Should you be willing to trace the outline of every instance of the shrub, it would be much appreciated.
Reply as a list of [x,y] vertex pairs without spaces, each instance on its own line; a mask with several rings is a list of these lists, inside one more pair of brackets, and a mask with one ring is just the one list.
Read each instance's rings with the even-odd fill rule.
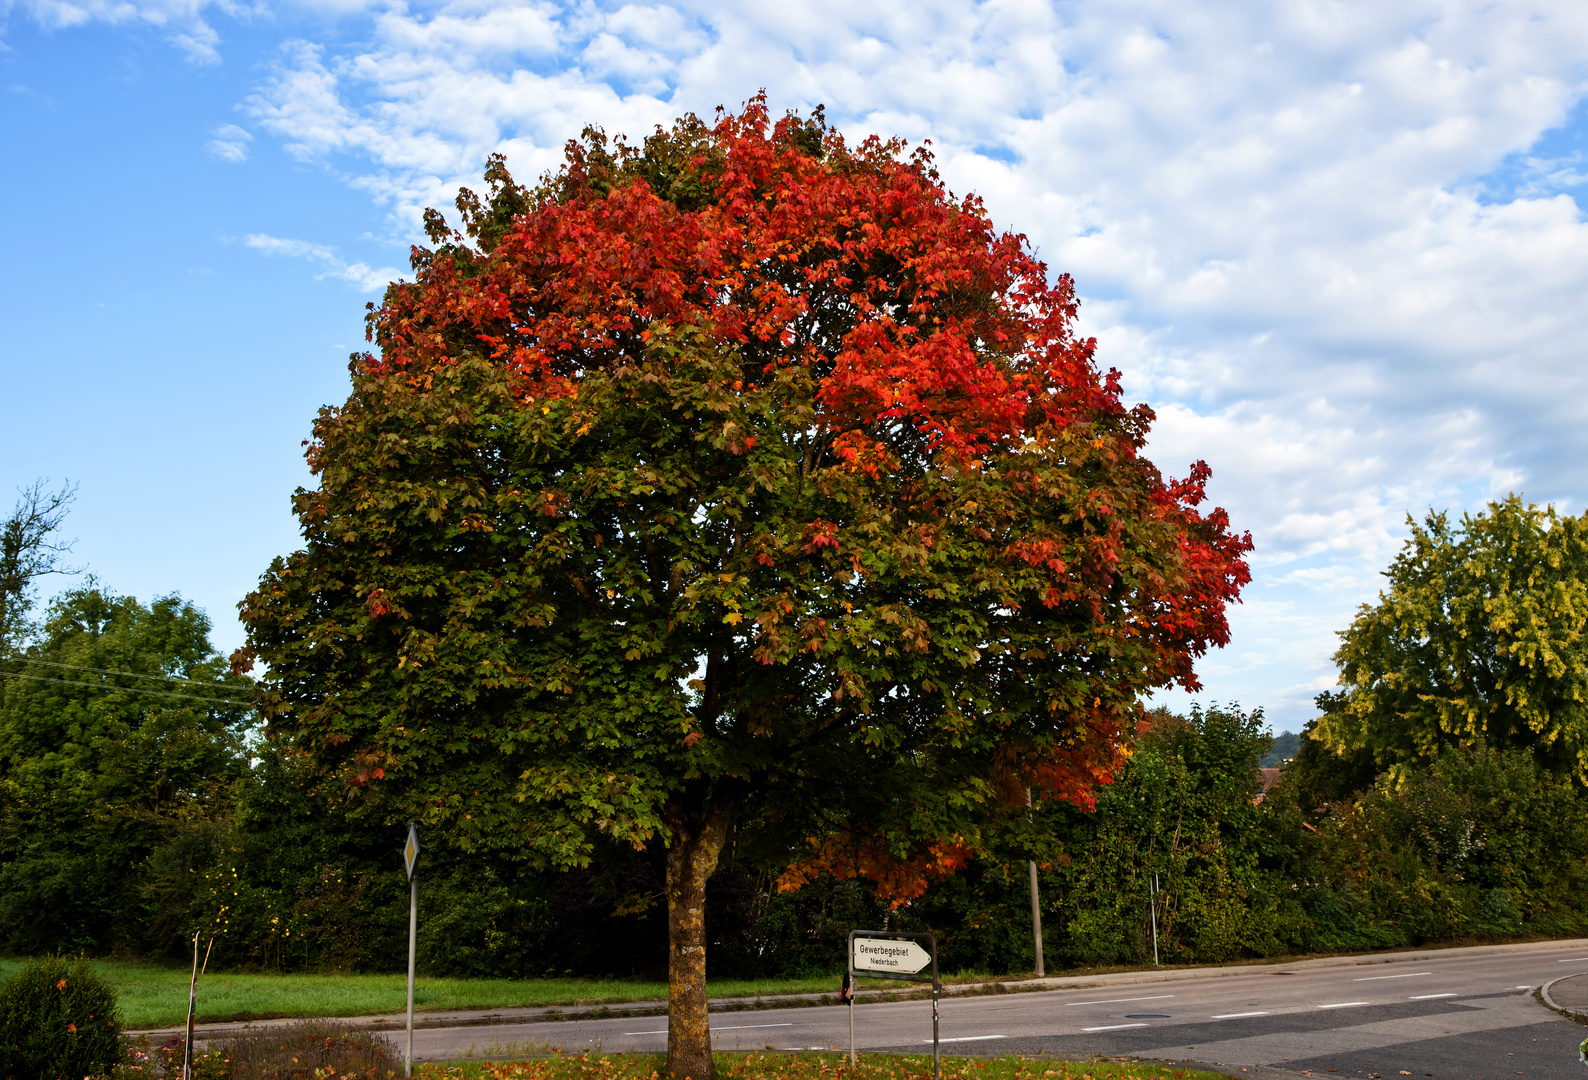
[[114,988],[92,972],[86,960],[69,961],[60,957],[49,957],[30,964],[0,988],[0,1076],[12,1080],[58,1080],[105,1074],[117,1063],[120,1053],[120,1027]]
[[378,1034],[356,1029],[346,1022],[312,1019],[262,1028],[212,1044],[212,1053],[217,1051],[229,1068],[231,1080],[314,1080],[315,1075],[384,1080],[401,1072],[401,1062],[388,1042]]

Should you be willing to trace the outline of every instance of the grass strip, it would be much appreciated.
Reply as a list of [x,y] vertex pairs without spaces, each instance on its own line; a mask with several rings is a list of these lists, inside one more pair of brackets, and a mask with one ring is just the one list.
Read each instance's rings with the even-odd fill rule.
[[[751,1052],[714,1054],[716,1080],[883,1080],[929,1080],[934,1075],[931,1055],[862,1054],[852,1072],[845,1054]],[[1229,1080],[1219,1074],[1171,1065],[1122,1059],[1058,1060],[1040,1056],[1006,1056],[941,1058],[941,1076],[955,1080]],[[651,1054],[559,1055],[540,1060],[463,1062],[443,1065],[423,1064],[414,1069],[417,1080],[661,1080],[666,1057]]]
[[[253,974],[208,972],[199,981],[197,1020],[201,1022],[307,1016],[348,1017],[401,1013],[407,1007],[405,974],[342,975],[338,974]],[[610,979],[474,979],[421,977],[416,979],[415,1010],[426,1012],[524,1007],[580,1007],[637,1002],[666,1002],[666,982]],[[125,1028],[135,1030],[173,1026],[185,1022],[190,970],[98,959],[91,966],[115,987]],[[755,980],[712,980],[712,997],[753,997],[803,993],[837,993],[837,976]],[[27,961],[0,960],[0,982],[17,973]]]

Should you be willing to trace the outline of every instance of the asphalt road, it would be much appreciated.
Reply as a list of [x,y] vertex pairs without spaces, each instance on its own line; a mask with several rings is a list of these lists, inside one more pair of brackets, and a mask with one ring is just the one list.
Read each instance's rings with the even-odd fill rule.
[[[1575,1050],[1588,1030],[1542,1007],[1532,995],[1537,986],[1588,969],[1588,948],[1573,949],[1437,954],[1407,961],[1365,957],[1360,964],[1314,961],[1245,974],[943,1000],[940,1006],[943,1054],[1045,1054],[1058,1057],[1125,1056],[1222,1066],[1225,1072],[1260,1074],[1270,1069],[1362,1080],[1513,1080],[1518,1076],[1549,1080],[1588,1080]],[[665,1017],[611,1019],[416,1030],[415,1056],[431,1060],[518,1056],[552,1049],[663,1052],[666,1041]],[[719,1050],[848,1049],[849,1010],[843,1006],[736,1011],[713,1016],[713,1040]],[[856,1044],[864,1052],[931,1052],[931,1009],[928,1001],[859,1004],[855,1010]]]

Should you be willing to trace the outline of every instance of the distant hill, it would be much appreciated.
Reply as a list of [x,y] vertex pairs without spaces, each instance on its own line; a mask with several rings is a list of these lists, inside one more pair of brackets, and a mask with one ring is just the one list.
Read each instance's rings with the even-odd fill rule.
[[1295,757],[1299,749],[1300,738],[1299,734],[1286,731],[1272,736],[1273,740],[1270,750],[1259,759],[1259,768],[1277,768],[1285,759]]

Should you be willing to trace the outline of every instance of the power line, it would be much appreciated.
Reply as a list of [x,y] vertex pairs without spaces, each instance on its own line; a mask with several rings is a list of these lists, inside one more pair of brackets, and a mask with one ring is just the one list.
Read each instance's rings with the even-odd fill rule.
[[25,663],[79,671],[88,671],[100,674],[122,676],[161,682],[178,682],[197,686],[212,687],[215,683],[172,676],[156,676],[126,671],[47,661],[25,657],[15,657],[14,660]]
[[70,681],[17,672],[5,672],[0,675],[6,678],[21,679],[103,691],[116,691],[135,695],[154,696],[200,701],[210,704],[250,707],[252,702],[226,698],[213,698],[187,694],[125,687],[112,684]]

